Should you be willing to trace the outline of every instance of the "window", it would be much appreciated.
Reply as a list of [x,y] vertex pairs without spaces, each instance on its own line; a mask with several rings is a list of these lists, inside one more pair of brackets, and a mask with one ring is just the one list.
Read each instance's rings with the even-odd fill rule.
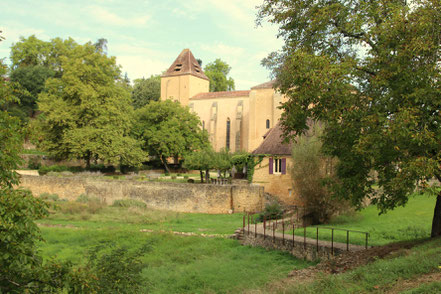
[[202,129],[205,130],[205,121],[202,121]]
[[266,121],[266,129],[269,129],[270,127],[270,121],[268,118]]
[[228,117],[226,124],[226,149],[230,149],[230,129],[231,125],[230,120]]
[[274,159],[274,166],[273,171],[274,169],[274,174],[281,174],[282,172],[282,159]]
[[269,158],[269,174],[286,174],[286,158]]

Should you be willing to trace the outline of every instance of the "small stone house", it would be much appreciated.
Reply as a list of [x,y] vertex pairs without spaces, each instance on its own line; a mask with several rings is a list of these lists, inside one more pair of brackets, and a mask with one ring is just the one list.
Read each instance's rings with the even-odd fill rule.
[[283,132],[280,126],[280,123],[278,123],[264,135],[264,139],[260,146],[251,153],[254,155],[265,155],[262,161],[255,168],[253,179],[253,183],[263,186],[266,192],[276,197],[282,202],[287,205],[296,205],[300,204],[298,199],[295,195],[293,189],[290,171],[292,163],[291,157],[292,143],[283,143]]

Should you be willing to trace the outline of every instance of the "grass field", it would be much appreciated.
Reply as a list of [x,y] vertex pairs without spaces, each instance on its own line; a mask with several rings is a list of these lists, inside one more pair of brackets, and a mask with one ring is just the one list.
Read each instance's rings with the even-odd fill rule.
[[[409,201],[405,207],[400,207],[381,215],[375,206],[370,206],[359,212],[348,215],[342,215],[333,220],[330,224],[319,226],[317,227],[330,227],[361,231],[369,233],[369,245],[382,245],[393,242],[411,240],[430,237],[430,233],[436,198],[423,195],[415,195],[410,197]],[[355,244],[364,245],[365,241],[365,234],[350,233],[350,243]],[[346,232],[338,231],[334,231],[334,240],[338,242],[346,242]],[[331,240],[331,230],[320,229],[319,239],[326,240]],[[316,238],[316,230],[314,226],[307,229],[307,237]],[[299,229],[296,235],[303,235],[303,229]]]
[[[45,260],[54,258],[80,265],[84,263],[89,250],[99,245],[109,248],[113,246],[124,247],[134,250],[147,244],[150,249],[141,259],[147,266],[143,271],[145,292],[154,293],[236,293],[245,289],[261,287],[265,284],[286,275],[295,268],[304,268],[314,263],[298,260],[287,254],[275,251],[268,251],[264,249],[241,246],[237,241],[223,237],[181,236],[175,235],[170,231],[189,232],[204,234],[232,234],[241,222],[241,215],[222,215],[188,214],[169,212],[154,211],[139,207],[121,207],[103,206],[92,201],[88,203],[66,202],[56,201],[57,208],[50,217],[39,221],[45,242],[40,243],[39,248]],[[150,229],[154,232],[140,232],[141,229]]]

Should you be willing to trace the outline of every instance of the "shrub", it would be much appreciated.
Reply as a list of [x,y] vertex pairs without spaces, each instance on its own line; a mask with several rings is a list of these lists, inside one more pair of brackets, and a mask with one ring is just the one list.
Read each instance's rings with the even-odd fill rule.
[[86,194],[82,194],[77,197],[76,202],[85,203],[97,202],[101,202],[99,198],[94,196],[90,196]]
[[39,198],[46,201],[57,201],[59,200],[59,196],[57,194],[43,193],[39,195]]
[[146,203],[138,200],[132,199],[118,199],[120,200],[115,200],[112,205],[114,207],[130,207],[145,208],[147,207]]
[[184,175],[184,179],[188,179],[190,177],[188,175]]
[[175,175],[171,176],[171,179],[177,179],[177,177],[178,176]]
[[41,156],[31,156],[28,161],[28,168],[30,169],[37,170],[41,168]]
[[67,171],[70,169],[66,166],[57,165],[53,165],[51,166],[43,166],[38,169],[39,174],[41,175],[45,175],[49,173],[50,172],[60,172]]
[[264,217],[266,220],[279,219],[283,217],[283,210],[279,203],[277,202],[272,202],[274,203],[267,204],[265,207],[264,211],[257,216],[256,221],[261,222],[264,220]]
[[322,145],[320,137],[322,132],[322,128],[319,124],[315,124],[311,128],[310,134],[299,136],[293,145],[292,154],[292,165],[291,174],[293,182],[293,186],[305,206],[305,216],[311,219],[312,224],[326,223],[335,215],[339,213],[348,211],[350,207],[348,202],[344,200],[333,198],[331,192],[325,184],[327,180],[336,178],[335,173],[336,160],[323,155],[321,151]]

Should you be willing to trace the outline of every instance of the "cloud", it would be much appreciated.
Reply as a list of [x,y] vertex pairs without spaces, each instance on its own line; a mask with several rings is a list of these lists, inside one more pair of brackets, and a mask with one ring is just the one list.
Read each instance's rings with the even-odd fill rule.
[[150,18],[150,15],[132,16],[128,16],[126,17],[120,16],[104,8],[99,6],[94,5],[87,8],[92,17],[101,23],[113,26],[139,27],[145,26],[148,22]]

